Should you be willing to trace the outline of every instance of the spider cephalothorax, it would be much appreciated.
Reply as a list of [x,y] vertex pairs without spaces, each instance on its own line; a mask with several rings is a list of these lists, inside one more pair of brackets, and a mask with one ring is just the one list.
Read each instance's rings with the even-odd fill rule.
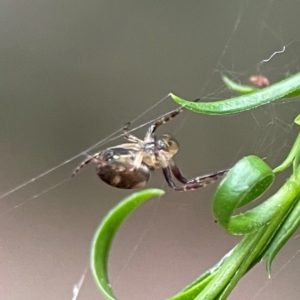
[[[172,119],[185,109],[182,107],[173,111],[167,115],[157,120],[149,127],[143,141],[133,135],[129,134],[128,130],[130,123],[127,123],[123,129],[124,133],[124,137],[129,143],[122,144],[99,152],[90,157],[77,167],[72,175],[75,175],[83,167],[90,162],[94,162],[97,166],[97,173],[101,180],[114,187],[126,189],[135,189],[143,186],[149,181],[151,170],[162,168],[166,180],[169,186],[177,191],[193,190],[207,185],[221,176],[227,173],[227,169],[210,174],[197,177],[189,180],[184,177],[175,163],[172,158],[177,152],[179,148],[178,144],[174,138],[170,135],[164,134],[161,138],[157,138],[154,133],[158,127],[164,124]],[[173,180],[173,176],[184,185],[177,187]]]

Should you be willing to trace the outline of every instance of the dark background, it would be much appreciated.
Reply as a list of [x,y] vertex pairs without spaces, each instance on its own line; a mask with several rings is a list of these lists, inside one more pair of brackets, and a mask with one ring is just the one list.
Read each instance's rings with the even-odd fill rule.
[[[98,224],[109,210],[131,192],[112,188],[98,180],[92,164],[73,179],[63,183],[85,156],[65,162],[122,127],[128,121],[138,117],[170,92],[188,99],[201,97],[206,101],[234,96],[222,85],[221,76],[226,75],[245,83],[252,74],[265,74],[273,83],[299,71],[299,1],[121,1],[69,0],[59,1],[43,0],[15,1],[7,0],[0,3],[0,64],[1,70],[0,91],[1,195],[64,162],[63,166],[28,184],[0,200],[0,298],[7,300],[72,299],[72,289],[88,267],[91,241]],[[150,201],[137,210],[122,227],[113,245],[109,267],[113,289],[120,300],[163,299],[174,294],[215,263],[237,243],[240,238],[229,236],[214,221],[211,211],[211,200],[216,184],[194,192],[177,193],[168,188],[161,174],[157,170],[148,185],[166,190],[165,196]],[[274,167],[285,158],[298,130],[292,122],[299,112],[298,99],[283,101],[237,115],[217,117],[186,112],[159,130],[158,134],[169,132],[176,136],[181,148],[176,160],[188,178],[232,166],[241,157],[250,154],[266,157],[269,164]],[[256,267],[241,281],[229,299],[299,299],[299,240],[296,234],[274,261],[273,278],[268,281],[263,262]],[[77,299],[103,299],[88,271]],[[173,109],[177,106],[168,98],[132,125],[138,126]],[[285,51],[261,65],[261,61],[285,47]],[[120,138],[93,151],[124,142]],[[278,178],[278,184],[282,184],[288,175],[287,172]],[[146,127],[134,132],[142,139]]]

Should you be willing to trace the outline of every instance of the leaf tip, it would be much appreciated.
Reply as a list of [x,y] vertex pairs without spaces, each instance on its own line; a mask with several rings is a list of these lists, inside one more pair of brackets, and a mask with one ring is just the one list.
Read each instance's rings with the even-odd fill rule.
[[271,266],[272,260],[269,258],[268,257],[266,264],[266,269],[268,277],[268,279],[271,279]]
[[300,115],[299,115],[295,118],[294,122],[298,125],[300,125]]

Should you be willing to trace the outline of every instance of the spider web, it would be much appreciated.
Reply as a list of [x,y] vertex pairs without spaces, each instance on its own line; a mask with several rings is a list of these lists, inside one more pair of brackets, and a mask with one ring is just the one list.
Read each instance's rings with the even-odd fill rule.
[[[2,229],[6,231],[5,240],[12,248],[17,247],[15,242],[6,238],[20,228],[38,239],[45,233],[42,211],[49,210],[49,214],[59,214],[50,218],[49,227],[53,226],[63,218],[67,218],[66,222],[59,223],[65,228],[73,227],[81,244],[89,245],[93,232],[87,237],[80,224],[73,222],[76,217],[83,222],[90,218],[100,221],[99,207],[106,211],[125,195],[122,191],[116,191],[110,202],[101,203],[89,202],[91,209],[85,213],[81,208],[82,199],[95,198],[95,194],[99,196],[106,187],[99,183],[92,172],[87,171],[74,180],[70,180],[70,175],[81,159],[103,148],[120,143],[123,124],[131,119],[134,127],[130,130],[142,136],[148,125],[171,109],[171,102],[168,97],[169,88],[166,83],[163,89],[155,86],[160,92],[168,88],[154,103],[148,100],[142,105],[128,109],[130,102],[126,97],[117,103],[127,117],[120,121],[120,115],[114,119],[114,108],[111,115],[108,111],[112,108],[104,101],[96,116],[91,110],[83,113],[88,119],[90,114],[96,118],[101,118],[109,114],[113,120],[113,127],[107,126],[107,131],[101,131],[104,137],[99,142],[98,123],[85,119],[90,137],[85,138],[86,132],[81,130],[82,124],[77,110],[74,111],[79,123],[73,133],[80,132],[79,143],[67,153],[65,159],[46,151],[47,162],[37,158],[39,152],[47,150],[48,146],[40,146],[35,139],[36,147],[19,150],[30,154],[19,155],[15,150],[10,154],[11,146],[15,141],[13,136],[3,142],[3,169],[8,171],[2,174],[1,216],[7,225]],[[179,95],[188,95],[192,99],[200,96],[204,101],[228,98],[235,95],[225,87],[220,78],[225,75],[239,82],[247,84],[251,75],[261,74],[268,77],[272,84],[299,71],[299,50],[298,36],[287,31],[289,27],[283,22],[281,14],[283,8],[278,1],[270,0],[261,6],[261,10],[256,9],[257,1],[238,1],[230,5],[234,12],[229,33],[215,50],[217,59],[208,67],[204,77],[197,71],[191,76],[200,88],[185,83],[178,87]],[[182,198],[174,203],[169,200],[146,204],[142,216],[134,216],[121,232],[131,233],[125,246],[120,239],[113,251],[112,257],[122,261],[121,265],[112,266],[112,279],[118,293],[127,295],[127,299],[133,300],[129,290],[134,288],[126,280],[127,275],[133,265],[134,255],[138,255],[137,264],[155,252],[159,252],[168,247],[175,247],[176,236],[172,236],[172,219],[179,222],[185,232],[200,225],[190,219],[195,204],[202,208],[205,200],[196,198],[187,203],[182,203]],[[238,136],[240,140],[239,146],[230,155],[225,150],[226,145],[215,141],[216,129],[211,135],[205,134],[199,137],[208,149],[216,149],[215,156],[224,150],[226,158],[217,159],[213,168],[223,168],[234,164],[237,159],[248,154],[256,154],[267,159],[271,166],[275,166],[285,157],[292,144],[295,133],[292,116],[297,114],[297,100],[277,102],[245,114],[245,125],[241,124],[242,130],[250,126],[252,131]],[[191,112],[186,112],[167,127],[180,142],[182,147],[178,160],[185,170],[199,175],[194,161],[186,158],[194,157],[197,153],[187,146],[193,126],[213,126],[213,122],[202,123],[197,115],[194,120]],[[233,299],[263,299],[271,292],[270,284],[260,265],[257,274],[263,274],[255,295],[251,290],[248,278],[246,283],[240,285],[232,295]],[[89,283],[84,282],[86,275],[86,261],[78,263],[77,269],[69,267],[78,260],[73,259],[57,269],[67,274],[71,271],[79,275],[72,278],[73,282],[79,282],[74,288],[73,299],[85,299],[84,295]],[[286,270],[298,257],[299,249],[296,238],[286,254],[274,264],[275,273],[274,278],[290,276]],[[188,239],[187,244],[191,243],[191,252],[187,255],[193,256],[193,260],[183,259],[191,268],[197,258],[202,259],[198,254],[208,250]],[[209,261],[190,272],[186,284],[220,258],[220,251]],[[58,211],[51,206],[59,205],[74,188],[78,194],[81,187],[85,191],[77,196],[72,194],[73,205],[63,204]],[[158,239],[158,248],[145,249],[150,243],[157,244],[157,238],[167,237],[157,234],[158,224],[164,224],[163,230],[167,233],[168,243]],[[164,285],[164,292],[160,295],[171,295],[175,285],[184,286],[181,280],[175,279],[179,281]],[[155,176],[151,185],[167,189],[166,184]],[[133,87],[128,93],[128,97],[144,98],[146,92],[134,93]],[[201,197],[210,199],[213,189],[201,191]],[[172,208],[174,216],[169,218],[169,226],[162,221],[169,212]],[[131,227],[142,222],[145,217],[142,233]],[[226,117],[229,129],[236,121],[235,117]],[[174,258],[169,260],[163,255],[167,262],[162,268],[171,268]],[[94,70],[92,66],[94,61],[90,60],[86,69],[92,74]],[[144,286],[143,294],[135,294],[136,299],[145,299],[146,290]],[[87,101],[90,108],[97,107],[90,96]],[[135,264],[135,273],[140,275],[144,271]],[[69,138],[65,134],[65,140],[58,144],[62,149]],[[285,6],[298,6],[292,1],[286,1]],[[185,267],[180,262],[173,273]],[[115,64],[111,68],[125,68],[122,64]],[[28,223],[24,215],[37,220]],[[51,256],[51,251],[41,246],[43,251]],[[192,38],[187,40],[189,48],[193,46]],[[178,259],[185,254],[184,250],[179,250]],[[10,116],[20,116],[13,109]],[[38,256],[34,261],[41,262],[44,258]],[[35,133],[35,128],[31,125],[27,129]],[[15,253],[10,260],[11,265],[16,258]],[[81,181],[90,181],[88,188]],[[28,243],[37,241],[33,238],[28,238]],[[148,286],[152,285],[152,278],[148,278]],[[92,53],[96,62],[100,57]],[[49,145],[50,149],[55,150],[57,146]],[[22,104],[18,103],[18,109],[22,110]],[[168,27],[166,36],[171,35]],[[206,59],[199,54],[198,59]],[[29,250],[25,244],[25,254]],[[70,297],[72,285],[69,285]],[[190,70],[195,66],[189,64]],[[118,84],[114,80],[113,87]],[[236,137],[237,131],[232,132]],[[219,167],[221,160],[224,164]],[[108,102],[116,101],[112,98]],[[56,261],[53,257],[50,262]],[[60,104],[56,103],[59,110]],[[205,226],[203,221],[200,226]]]

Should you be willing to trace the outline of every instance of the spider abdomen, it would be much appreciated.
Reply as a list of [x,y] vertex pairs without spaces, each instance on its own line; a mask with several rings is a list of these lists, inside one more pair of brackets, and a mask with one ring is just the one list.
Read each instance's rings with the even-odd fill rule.
[[115,148],[110,148],[105,151],[103,151],[99,157],[98,162],[96,159],[97,167],[97,173],[101,180],[114,187],[125,189],[134,189],[139,188],[145,185],[148,181],[150,177],[150,170],[148,166],[142,162],[142,163],[134,169],[134,162],[136,151],[117,147]]
[[150,177],[150,170],[145,164],[141,164],[136,170],[132,170],[131,167],[126,166],[122,163],[114,162],[115,163],[102,166],[98,166],[97,173],[101,180],[114,187],[125,189],[136,189],[144,186],[148,181]]

